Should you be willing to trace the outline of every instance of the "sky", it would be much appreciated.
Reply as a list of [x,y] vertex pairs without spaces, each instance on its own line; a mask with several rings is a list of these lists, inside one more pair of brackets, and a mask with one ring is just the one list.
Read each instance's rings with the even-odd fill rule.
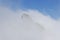
[[59,0],[0,0],[0,40],[60,40],[60,11],[59,13],[60,9],[60,4],[59,6],[60,2]]
[[15,10],[18,9],[35,9],[41,12],[45,15],[49,15],[53,18],[56,19],[60,17],[60,7],[59,3],[60,5],[60,0],[2,0],[2,4],[6,6],[8,6]]

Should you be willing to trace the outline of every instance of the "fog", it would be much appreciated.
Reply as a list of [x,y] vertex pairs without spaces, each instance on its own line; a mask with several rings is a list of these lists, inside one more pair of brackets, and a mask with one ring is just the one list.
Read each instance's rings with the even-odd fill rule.
[[48,15],[46,15],[40,14],[42,13],[36,10],[29,10],[31,9],[27,10],[23,11],[25,10],[18,10],[15,12],[8,8],[2,7],[0,7],[0,40],[60,40],[59,36],[60,38],[59,34],[60,36],[59,32],[60,34],[60,28],[59,30],[60,26],[59,23],[60,25],[60,20],[58,20],[60,19],[56,20],[52,18]]

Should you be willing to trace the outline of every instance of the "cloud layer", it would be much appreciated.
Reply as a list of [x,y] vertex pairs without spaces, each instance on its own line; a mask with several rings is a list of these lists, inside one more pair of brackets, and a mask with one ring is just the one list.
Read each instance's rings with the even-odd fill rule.
[[[52,18],[48,15],[44,15],[40,12],[37,10],[27,9],[29,10],[20,10],[22,9],[15,11],[17,12],[15,12],[8,8],[4,7],[0,7],[0,40],[60,40],[59,36],[60,38],[60,19],[55,20],[55,19]],[[26,22],[25,18],[24,20],[20,17],[24,14],[26,14],[30,16],[32,20],[33,21],[29,20],[29,17],[27,17],[28,18]],[[40,30],[42,25],[43,28],[45,29],[42,31]],[[26,18],[25,16],[24,17]]]

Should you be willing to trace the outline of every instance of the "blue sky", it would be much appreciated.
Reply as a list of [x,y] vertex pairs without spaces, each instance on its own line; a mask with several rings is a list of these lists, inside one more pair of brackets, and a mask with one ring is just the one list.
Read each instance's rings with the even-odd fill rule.
[[3,5],[8,6],[15,10],[18,9],[33,9],[38,10],[44,14],[47,15],[49,15],[54,18],[59,18],[60,16],[60,11],[59,13],[60,9],[60,5],[58,4],[60,4],[60,0],[2,0],[0,1]]

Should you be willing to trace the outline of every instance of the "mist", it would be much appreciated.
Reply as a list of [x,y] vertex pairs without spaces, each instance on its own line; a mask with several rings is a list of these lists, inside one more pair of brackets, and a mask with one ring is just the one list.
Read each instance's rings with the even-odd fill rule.
[[56,20],[52,18],[48,15],[44,15],[40,12],[37,10],[27,9],[29,10],[20,10],[22,9],[15,11],[17,12],[15,12],[9,8],[4,7],[0,7],[0,40],[60,40],[59,36],[60,38],[60,20],[58,19]]

